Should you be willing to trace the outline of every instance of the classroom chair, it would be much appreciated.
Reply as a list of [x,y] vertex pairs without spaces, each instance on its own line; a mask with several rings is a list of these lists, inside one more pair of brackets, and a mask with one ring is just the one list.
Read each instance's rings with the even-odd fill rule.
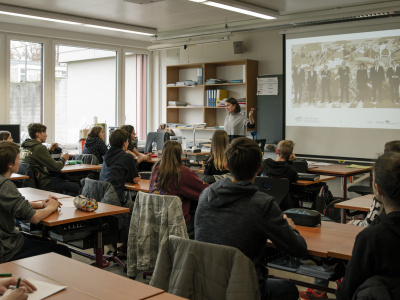
[[217,300],[224,299],[228,300],[255,299],[260,299],[260,293],[257,275],[252,261],[236,248],[232,247],[185,239],[171,235],[162,245],[150,285],[164,290],[169,293],[182,297],[194,300],[200,299]]
[[133,210],[130,224],[128,237],[127,270],[128,276],[133,278],[137,276],[138,271],[142,271],[151,269],[155,267],[158,253],[160,246],[171,234],[179,236],[188,240],[188,235],[182,209],[182,203],[179,197],[175,196],[151,194],[139,192],[136,198]]
[[152,152],[152,145],[153,139],[157,144],[157,151],[162,150],[165,142],[170,139],[170,134],[167,132],[150,132],[147,134],[146,141],[144,151],[145,153],[149,153]]
[[76,154],[69,159],[72,160],[80,160],[84,163],[82,164],[98,165],[100,164],[98,159],[95,155],[91,154]]
[[25,175],[30,177],[21,181],[18,181],[17,187],[28,187],[40,189],[41,188],[38,180],[39,172],[33,167],[29,164],[28,163],[20,162],[20,165],[17,173],[20,174]]
[[254,184],[258,187],[259,191],[263,192],[273,197],[279,206],[288,195],[289,193],[289,185],[290,187],[289,180],[286,178],[280,178],[262,177],[258,176],[255,179]]

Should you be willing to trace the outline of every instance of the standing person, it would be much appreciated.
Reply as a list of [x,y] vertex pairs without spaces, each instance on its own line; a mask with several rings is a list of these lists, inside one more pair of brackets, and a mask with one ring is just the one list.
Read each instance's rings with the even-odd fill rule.
[[[384,204],[386,214],[380,215],[380,223],[366,228],[357,235],[353,250],[351,259],[347,265],[344,279],[336,292],[337,299],[355,299],[355,295],[358,288],[362,285],[372,293],[374,286],[365,284],[366,280],[377,275],[384,278],[390,282],[400,277],[400,257],[397,252],[400,247],[400,153],[392,152],[388,152],[380,156],[375,163],[374,170],[374,180],[373,184],[375,197]],[[398,283],[393,287],[398,289]]]
[[302,94],[303,84],[305,81],[305,74],[304,69],[303,69],[298,65],[297,64],[293,70],[292,77],[294,88],[294,92],[295,96],[294,103],[301,102]]
[[225,101],[226,109],[229,115],[225,118],[224,125],[224,129],[227,133],[229,138],[229,142],[232,142],[233,139],[237,137],[245,137],[247,128],[255,128],[255,121],[253,116],[255,109],[251,107],[249,114],[249,118],[241,114],[241,110],[240,106],[235,98],[230,98]]
[[357,71],[357,77],[356,75],[357,82],[357,86],[359,93],[359,100],[362,101],[366,100],[367,98],[367,90],[368,76],[367,71],[365,68],[365,64],[362,62],[360,65],[359,69]]
[[135,147],[133,142],[135,139],[136,135],[134,127],[131,125],[123,125],[118,128],[121,129],[122,129],[128,132],[129,140],[129,144],[127,149],[128,153],[132,154],[135,159],[136,159],[138,164],[145,163],[149,159],[149,155],[146,155],[142,153],[138,152],[138,151]]
[[99,161],[100,164],[104,163],[103,162],[103,157],[105,153],[106,153],[108,149],[105,143],[104,142],[105,134],[104,130],[102,126],[93,126],[90,130],[84,146],[82,152],[82,154],[92,154],[96,156]]
[[340,78],[341,99],[341,102],[345,101],[344,100],[344,98],[346,98],[346,102],[349,102],[349,87],[350,75],[350,71],[349,66],[346,65],[346,61],[344,60],[342,61],[342,65],[338,70],[338,75]]
[[169,195],[174,195],[180,197],[182,202],[182,207],[183,213],[187,227],[189,238],[194,239],[194,219],[191,214],[190,210],[191,202],[195,202],[197,204],[200,194],[209,184],[206,183],[200,180],[196,174],[182,163],[182,147],[178,142],[169,140],[165,142],[161,159],[154,165],[151,176],[150,183],[150,193],[154,194]]
[[278,249],[292,256],[301,257],[307,253],[307,246],[303,237],[296,231],[293,221],[284,215],[272,197],[259,191],[257,187],[253,184],[256,176],[261,170],[262,154],[259,146],[255,141],[245,138],[236,138],[226,151],[227,164],[233,178],[232,180],[228,178],[222,179],[204,190],[200,197],[195,219],[195,238],[199,241],[235,247],[253,261],[257,272],[262,299],[275,300],[298,300],[299,293],[295,285],[287,280],[268,278],[268,270],[260,262],[266,247],[267,240],[271,240]]
[[0,141],[8,141],[13,142],[13,140],[10,132],[8,131],[0,131]]
[[29,222],[36,224],[58,210],[61,205],[56,197],[50,196],[45,200],[38,202],[29,202],[22,196],[14,184],[10,179],[12,174],[18,171],[20,163],[19,148],[14,142],[2,141],[0,144],[0,247],[0,263],[24,258],[51,252],[55,252],[64,256],[71,257],[69,248],[43,238],[34,236],[25,236],[16,229],[15,219],[29,220]]
[[391,63],[392,66],[387,70],[387,77],[389,80],[390,89],[391,99],[393,103],[399,104],[399,95],[400,75],[400,69],[396,61],[394,59]]
[[46,143],[47,136],[46,132],[47,128],[45,125],[38,123],[32,123],[28,125],[28,132],[31,139],[29,140],[25,140],[22,144],[21,156],[22,162],[30,165],[39,172],[38,181],[41,189],[54,191],[60,193],[65,193],[72,196],[75,196],[79,194],[79,185],[61,178],[50,176],[49,171],[56,172],[60,172],[69,158],[69,154],[65,152],[57,162],[52,158],[51,154],[58,145],[57,143],[52,143],[49,151],[42,143]]
[[314,69],[314,65],[312,65],[310,66],[310,70],[308,73],[307,82],[309,94],[309,103],[314,103],[315,101],[315,96],[317,84],[317,75]]
[[321,72],[321,80],[322,98],[322,102],[325,102],[325,95],[326,93],[328,97],[328,101],[331,102],[331,93],[330,88],[331,82],[330,84],[331,76],[331,71],[329,70],[327,65],[324,65],[324,69]]
[[372,101],[370,102],[381,102],[382,100],[382,84],[384,80],[385,82],[385,75],[383,67],[379,65],[379,64],[378,60],[375,60],[374,65],[370,70],[370,80],[372,84]]

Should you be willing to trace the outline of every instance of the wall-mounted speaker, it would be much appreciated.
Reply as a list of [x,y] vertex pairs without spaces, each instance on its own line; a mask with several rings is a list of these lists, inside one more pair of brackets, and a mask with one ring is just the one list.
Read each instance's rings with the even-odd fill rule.
[[243,54],[244,52],[244,48],[243,41],[235,41],[237,42],[233,42],[234,54]]

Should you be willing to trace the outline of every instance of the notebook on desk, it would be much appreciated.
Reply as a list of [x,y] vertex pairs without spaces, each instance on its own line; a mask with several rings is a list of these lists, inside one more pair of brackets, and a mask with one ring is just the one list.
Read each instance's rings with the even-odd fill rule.
[[321,176],[317,174],[303,173],[299,173],[298,172],[299,180],[308,181],[314,181],[319,179],[320,177]]

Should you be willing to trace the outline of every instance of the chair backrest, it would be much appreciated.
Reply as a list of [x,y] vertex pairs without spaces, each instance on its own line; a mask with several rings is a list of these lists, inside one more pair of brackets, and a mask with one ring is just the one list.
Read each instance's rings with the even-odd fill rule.
[[355,300],[396,300],[400,299],[400,277],[390,277],[379,275],[374,275],[366,280],[364,283],[359,286],[354,295],[352,299]]
[[136,198],[129,227],[128,242],[128,255],[127,272],[129,277],[136,277],[138,270],[147,270],[154,267],[156,263],[159,248],[162,243],[167,240],[169,235],[173,234],[187,239],[188,235],[182,208],[182,203],[179,197],[175,196],[151,194],[139,192]]
[[121,206],[118,196],[112,184],[111,183],[87,178],[84,178],[80,180],[82,189],[81,194],[89,198],[93,198],[97,201],[102,203],[114,205]]
[[84,164],[97,165],[99,164],[99,161],[97,157],[93,154],[77,154],[73,156],[72,155],[71,160],[81,160]]
[[37,170],[29,164],[28,163],[20,162],[20,165],[18,170],[18,174],[29,176],[29,178],[22,181],[22,185],[23,187],[40,188],[38,177],[39,174]]
[[222,245],[213,244],[197,241],[184,239],[174,236],[169,236],[168,240],[161,247],[156,266],[151,280],[150,285],[164,290],[175,295],[191,299],[226,299],[230,300],[235,299],[260,299],[260,294],[257,276],[253,262],[240,251],[236,248]]
[[259,139],[255,140],[260,147],[262,153],[264,154],[265,147],[266,141],[266,139]]
[[152,145],[153,139],[157,144],[157,150],[162,150],[165,142],[168,140],[169,140],[169,136],[170,136],[168,132],[149,132],[147,135],[145,147],[144,151],[147,153],[150,152],[152,152]]
[[259,191],[263,192],[271,196],[273,196],[277,204],[280,205],[283,200],[285,199],[289,192],[289,185],[290,187],[289,180],[286,178],[281,178],[261,177],[257,176],[255,180],[254,185],[258,186]]

